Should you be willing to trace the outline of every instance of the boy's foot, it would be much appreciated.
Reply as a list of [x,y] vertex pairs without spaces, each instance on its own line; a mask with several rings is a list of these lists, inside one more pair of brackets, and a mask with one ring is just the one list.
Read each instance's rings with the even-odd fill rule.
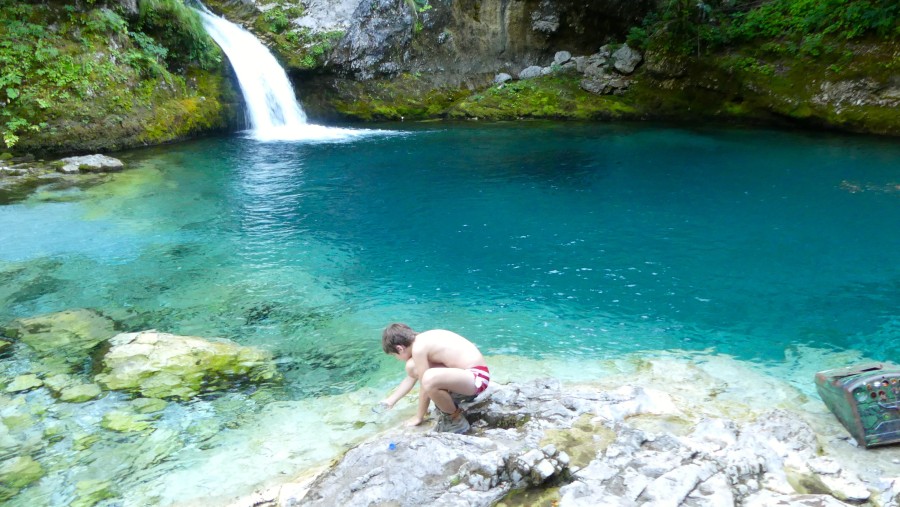
[[450,417],[439,410],[437,410],[438,414],[437,416],[437,420],[432,430],[432,431],[437,432],[443,432],[450,421]]
[[446,417],[446,421],[442,428],[437,431],[449,432],[459,434],[465,433],[470,429],[470,425],[464,415],[460,414],[455,420],[449,416]]

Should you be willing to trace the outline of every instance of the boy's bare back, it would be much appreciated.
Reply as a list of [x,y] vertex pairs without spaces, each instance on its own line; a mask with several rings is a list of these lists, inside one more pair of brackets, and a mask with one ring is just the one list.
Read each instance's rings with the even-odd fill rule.
[[426,368],[443,367],[466,369],[476,366],[486,365],[484,357],[475,345],[465,338],[451,331],[438,329],[421,332],[416,337],[412,347],[413,357],[427,358]]

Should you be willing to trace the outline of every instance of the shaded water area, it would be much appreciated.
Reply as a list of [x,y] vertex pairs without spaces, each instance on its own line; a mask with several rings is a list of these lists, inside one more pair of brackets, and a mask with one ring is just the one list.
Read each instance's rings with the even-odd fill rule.
[[[680,129],[666,126],[529,123],[407,125],[337,142],[262,142],[242,137],[215,138],[121,154],[130,169],[93,188],[38,192],[26,201],[0,208],[0,322],[73,308],[92,308],[116,320],[123,330],[157,329],[177,334],[227,338],[273,352],[284,382],[170,403],[145,432],[121,434],[98,428],[103,414],[128,400],[118,392],[81,404],[55,402],[44,389],[8,397],[0,415],[16,445],[6,455],[30,454],[46,474],[9,501],[13,505],[64,505],[96,485],[109,484],[100,505],[216,503],[323,463],[351,444],[399,422],[413,410],[412,403],[380,419],[368,411],[403,376],[398,364],[380,351],[380,330],[391,321],[407,321],[414,329],[449,328],[471,338],[486,352],[500,382],[547,374],[574,381],[624,373],[621,361],[661,354],[685,358],[723,357],[813,397],[812,372],[864,359],[900,361],[900,145],[894,140],[756,130]],[[28,370],[27,359],[6,350],[0,358],[0,383]],[[45,438],[52,427],[65,427],[59,438]]]

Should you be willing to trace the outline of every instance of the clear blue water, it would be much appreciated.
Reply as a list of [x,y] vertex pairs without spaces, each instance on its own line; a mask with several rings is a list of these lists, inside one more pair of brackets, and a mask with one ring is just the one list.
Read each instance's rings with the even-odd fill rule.
[[92,307],[116,316],[130,328],[155,327],[173,332],[225,337],[270,348],[307,366],[319,352],[349,356],[342,364],[362,363],[358,378],[339,377],[352,384],[366,379],[362,357],[377,353],[379,329],[392,320],[404,320],[416,328],[447,327],[468,335],[488,351],[537,356],[577,353],[602,357],[639,349],[710,348],[745,359],[778,360],[794,344],[860,349],[875,358],[897,358],[900,344],[895,338],[900,310],[900,190],[900,146],[893,140],[746,130],[688,130],[659,127],[537,123],[525,125],[419,126],[406,129],[406,134],[326,144],[261,143],[241,138],[218,138],[126,154],[132,170],[116,182],[58,202],[32,201],[0,208],[0,274],[3,278],[0,320],[76,307]]
[[[24,202],[0,207],[0,322],[72,308],[94,308],[116,319],[127,330],[157,329],[177,334],[224,337],[273,351],[285,378],[266,399],[310,403],[326,395],[350,393],[352,403],[370,403],[367,388],[384,393],[397,380],[398,366],[380,351],[380,331],[390,321],[405,321],[416,329],[449,328],[474,340],[487,354],[540,359],[609,359],[636,352],[660,350],[713,351],[778,370],[794,368],[798,346],[879,360],[900,361],[900,144],[897,140],[759,130],[687,129],[645,125],[523,123],[400,125],[393,133],[327,143],[263,143],[239,137],[214,138],[120,154],[130,168],[98,187],[40,191]],[[173,488],[170,476],[219,459],[210,449],[219,448],[235,464],[260,453],[235,445],[234,441],[279,440],[281,436],[249,437],[239,430],[204,441],[183,428],[212,418],[231,428],[255,427],[259,410],[280,414],[292,429],[304,412],[234,393],[233,398],[170,406],[157,424],[179,442],[159,465],[146,470],[134,449],[146,437],[109,435],[84,457],[65,440],[33,454],[52,474],[18,497],[21,506],[35,501],[63,505],[79,477],[102,478],[151,496]],[[97,427],[100,415],[122,401],[115,397],[49,411],[78,419],[81,428]],[[328,457],[327,451],[303,455],[313,444],[300,435],[282,439],[298,468]],[[223,482],[200,467],[185,491],[198,491],[198,480],[214,489]],[[0,361],[2,376],[22,371],[7,353]],[[333,424],[356,432],[353,415],[332,417]],[[36,406],[53,402],[39,390],[25,400]],[[138,464],[109,471],[109,457]],[[133,504],[168,502],[141,496]],[[803,365],[813,371],[838,364]],[[331,424],[309,419],[310,429]]]

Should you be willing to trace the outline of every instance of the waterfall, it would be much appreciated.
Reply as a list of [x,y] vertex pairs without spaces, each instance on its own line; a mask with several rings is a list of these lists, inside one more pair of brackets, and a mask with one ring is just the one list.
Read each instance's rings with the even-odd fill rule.
[[206,30],[227,56],[236,74],[246,105],[251,127],[250,136],[261,141],[332,140],[375,133],[386,133],[381,131],[356,129],[331,128],[307,123],[306,116],[298,102],[286,73],[270,51],[250,32],[214,14],[201,5],[197,11]]

